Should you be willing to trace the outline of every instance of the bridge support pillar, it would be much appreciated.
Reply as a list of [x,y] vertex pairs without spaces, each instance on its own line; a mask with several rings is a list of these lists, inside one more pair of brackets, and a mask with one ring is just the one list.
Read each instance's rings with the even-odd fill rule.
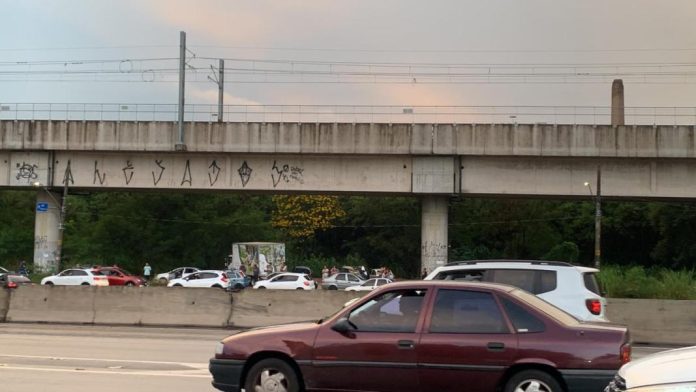
[[52,273],[57,272],[60,262],[62,244],[63,232],[61,216],[61,195],[49,191],[44,189],[38,190],[35,212],[34,260],[34,271],[38,273]]
[[423,196],[421,201],[421,270],[426,269],[429,273],[437,267],[446,264],[448,260],[448,196],[441,196]]

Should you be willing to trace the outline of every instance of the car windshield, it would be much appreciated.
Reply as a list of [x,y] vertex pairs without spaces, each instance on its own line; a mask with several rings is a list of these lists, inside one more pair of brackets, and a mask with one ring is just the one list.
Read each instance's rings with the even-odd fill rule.
[[573,316],[538,297],[523,290],[515,289],[510,292],[510,294],[517,298],[541,311],[561,323],[570,326],[575,326],[580,324],[579,320]]

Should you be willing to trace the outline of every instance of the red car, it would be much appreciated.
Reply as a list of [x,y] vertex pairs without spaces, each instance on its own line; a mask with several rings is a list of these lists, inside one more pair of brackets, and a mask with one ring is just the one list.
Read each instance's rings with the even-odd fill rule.
[[92,273],[106,276],[108,280],[110,286],[141,286],[145,284],[145,280],[139,276],[133,275],[126,271],[118,267],[95,267]]
[[622,365],[630,360],[631,347],[627,328],[618,325],[582,322],[533,295],[508,285],[436,281],[418,281],[389,284],[354,302],[322,322],[292,324],[249,330],[226,338],[218,346],[209,367],[213,377],[213,386],[222,391],[315,391],[369,391],[392,392],[420,391],[519,392],[561,392],[601,391]]
[[13,289],[19,286],[28,285],[33,285],[30,279],[25,276],[17,274],[9,273],[0,273],[0,287],[4,288]]

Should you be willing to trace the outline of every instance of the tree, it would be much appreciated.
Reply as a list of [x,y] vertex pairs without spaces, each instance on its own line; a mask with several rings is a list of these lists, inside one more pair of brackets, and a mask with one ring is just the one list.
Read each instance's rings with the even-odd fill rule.
[[286,232],[290,237],[297,239],[303,239],[311,237],[318,231],[323,231],[332,227],[335,220],[345,216],[345,212],[341,206],[338,197],[321,195],[280,195],[272,197],[276,207],[273,212],[272,224],[274,228],[279,228]]

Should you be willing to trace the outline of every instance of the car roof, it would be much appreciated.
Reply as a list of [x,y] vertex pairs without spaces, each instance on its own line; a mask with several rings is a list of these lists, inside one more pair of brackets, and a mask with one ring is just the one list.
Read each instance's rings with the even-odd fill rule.
[[396,289],[414,289],[437,288],[464,288],[481,289],[505,292],[509,292],[520,289],[509,285],[496,283],[480,282],[445,281],[441,280],[413,280],[409,281],[392,282],[387,286],[383,286],[389,290]]
[[536,269],[563,268],[571,268],[583,273],[588,272],[599,272],[599,270],[594,268],[579,266],[574,265],[570,263],[558,261],[534,260],[499,259],[490,259],[486,260],[470,260],[451,262],[443,266],[440,266],[435,269],[446,271],[469,267],[476,268],[476,267],[487,268],[513,268]]

